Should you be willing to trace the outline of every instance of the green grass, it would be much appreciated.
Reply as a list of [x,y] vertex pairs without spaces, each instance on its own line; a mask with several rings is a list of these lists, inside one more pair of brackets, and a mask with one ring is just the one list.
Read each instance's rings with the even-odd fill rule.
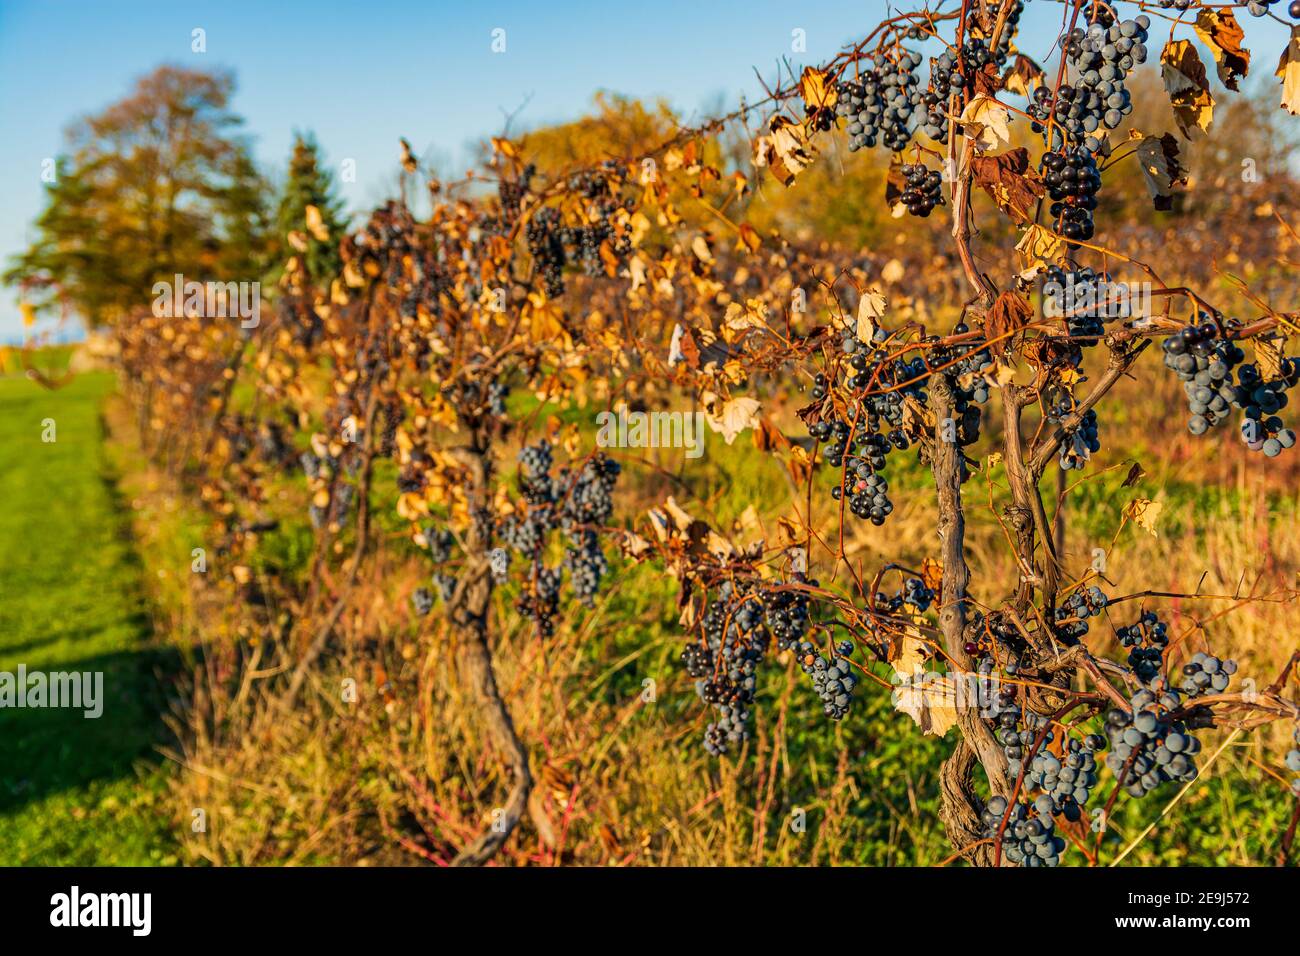
[[[0,708],[0,864],[140,865],[175,861],[165,820],[155,807],[166,783],[153,746],[161,737],[158,674],[166,670],[164,658],[150,648],[148,623],[139,586],[140,567],[131,545],[128,522],[105,462],[99,407],[113,386],[110,375],[81,375],[60,390],[49,391],[21,378],[0,379],[0,494],[6,506],[0,510],[0,671],[86,671],[103,673],[103,715],[91,720],[75,709]],[[48,420],[53,422],[55,441],[41,440]]]

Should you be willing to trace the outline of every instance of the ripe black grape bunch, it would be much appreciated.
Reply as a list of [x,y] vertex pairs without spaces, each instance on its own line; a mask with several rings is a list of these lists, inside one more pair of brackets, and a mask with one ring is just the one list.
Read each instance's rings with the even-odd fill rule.
[[939,171],[930,169],[921,163],[903,165],[902,170],[906,184],[900,200],[911,215],[925,218],[929,216],[936,206],[945,204],[942,192],[942,175]]
[[[602,453],[596,453],[574,466],[555,467],[552,445],[545,439],[523,448],[519,454],[518,486],[521,497],[500,523],[501,538],[520,559],[520,594],[516,607],[533,621],[542,636],[552,635],[565,571],[573,597],[585,607],[592,608],[599,585],[609,566],[600,542],[614,509],[611,494],[621,471],[619,464]],[[564,542],[560,563],[548,563],[553,538],[558,533]],[[497,569],[504,563],[500,554],[496,559]]]
[[787,580],[754,576],[752,567],[739,574],[736,565],[723,570],[711,565],[696,565],[691,574],[703,583],[718,573],[728,575],[707,592],[707,606],[680,657],[701,701],[715,710],[714,719],[705,727],[703,747],[710,756],[739,755],[749,736],[752,708],[756,706],[761,668],[772,655],[790,656],[808,678],[828,719],[838,722],[848,714],[860,676],[853,658],[855,645],[851,639],[830,643],[828,628],[814,626],[810,593],[820,585],[799,572],[791,572]]

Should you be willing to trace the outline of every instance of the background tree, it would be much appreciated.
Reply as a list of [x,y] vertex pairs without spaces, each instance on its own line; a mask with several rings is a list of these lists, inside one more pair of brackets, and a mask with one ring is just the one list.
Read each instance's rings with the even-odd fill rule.
[[[340,263],[336,237],[341,234],[346,218],[341,200],[337,196],[332,174],[321,166],[319,147],[312,133],[296,134],[289,162],[288,177],[281,193],[275,219],[276,240],[300,256],[307,275],[315,281],[337,274]],[[316,210],[309,221],[308,206]]]
[[57,180],[47,187],[48,205],[37,221],[38,238],[4,275],[9,284],[38,276],[55,281],[88,325],[113,324],[151,298],[151,285],[179,273],[198,280],[255,278],[266,253],[266,184],[253,163],[245,140],[236,133],[243,120],[228,107],[235,86],[231,74],[162,66],[138,81],[131,95],[74,125],[68,132],[69,152],[59,159]]

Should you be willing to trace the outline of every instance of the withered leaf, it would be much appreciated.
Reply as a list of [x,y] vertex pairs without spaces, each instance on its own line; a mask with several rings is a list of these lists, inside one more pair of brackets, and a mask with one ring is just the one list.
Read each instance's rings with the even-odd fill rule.
[[1138,462],[1134,462],[1121,486],[1123,488],[1133,487],[1140,479],[1146,475],[1146,472]]
[[756,448],[762,452],[769,452],[773,450],[783,450],[790,447],[790,442],[779,429],[774,426],[767,418],[763,416],[754,430],[753,440]]
[[1032,219],[1037,201],[1045,194],[1045,187],[1041,179],[1031,167],[1027,149],[1020,147],[1000,154],[973,157],[971,164],[975,183],[985,190],[1003,212],[1021,221],[1027,222]]
[[1161,58],[1163,82],[1181,132],[1185,138],[1192,139],[1193,132],[1206,133],[1213,121],[1214,100],[1210,92],[1206,70],[1194,46],[1188,40],[1173,40],[1165,46]]
[[990,349],[997,356],[1003,356],[1009,346],[1017,345],[1020,335],[1016,333],[1033,319],[1034,311],[1029,302],[1019,293],[1013,290],[1008,290],[1001,293],[988,313],[984,326]]
[[1003,85],[1008,91],[1024,96],[1029,96],[1037,86],[1044,82],[1045,76],[1043,69],[1031,58],[1023,54],[1018,53],[1014,61],[1003,76]]
[[1245,34],[1231,9],[1217,10],[1202,8],[1198,13],[1195,25],[1195,32],[1211,50],[1215,58],[1218,77],[1230,90],[1239,90],[1239,80],[1245,77],[1249,69],[1250,53],[1240,46]]
[[1148,190],[1151,195],[1155,209],[1165,211],[1173,207],[1173,186],[1187,184],[1187,173],[1179,161],[1180,148],[1177,140],[1172,134],[1166,133],[1161,136],[1145,136],[1137,147],[1136,156],[1141,165]]
[[1291,35],[1280,59],[1275,75],[1282,80],[1283,89],[1281,107],[1293,115],[1300,115],[1300,23],[1292,27]]

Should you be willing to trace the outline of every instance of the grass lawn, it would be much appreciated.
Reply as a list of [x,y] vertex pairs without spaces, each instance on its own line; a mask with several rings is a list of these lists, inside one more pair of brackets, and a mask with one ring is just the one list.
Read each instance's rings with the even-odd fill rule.
[[[63,388],[52,392],[19,377],[0,378],[0,549],[0,671],[87,671],[103,673],[103,714],[91,720],[75,709],[0,708],[0,865],[143,865],[175,862],[170,821],[162,811],[165,777],[152,745],[161,738],[159,675],[166,663],[150,646],[148,621],[139,586],[140,566],[130,542],[128,521],[106,465],[99,407],[114,386],[110,374],[80,375]],[[45,420],[54,420],[56,441],[42,441]]]

